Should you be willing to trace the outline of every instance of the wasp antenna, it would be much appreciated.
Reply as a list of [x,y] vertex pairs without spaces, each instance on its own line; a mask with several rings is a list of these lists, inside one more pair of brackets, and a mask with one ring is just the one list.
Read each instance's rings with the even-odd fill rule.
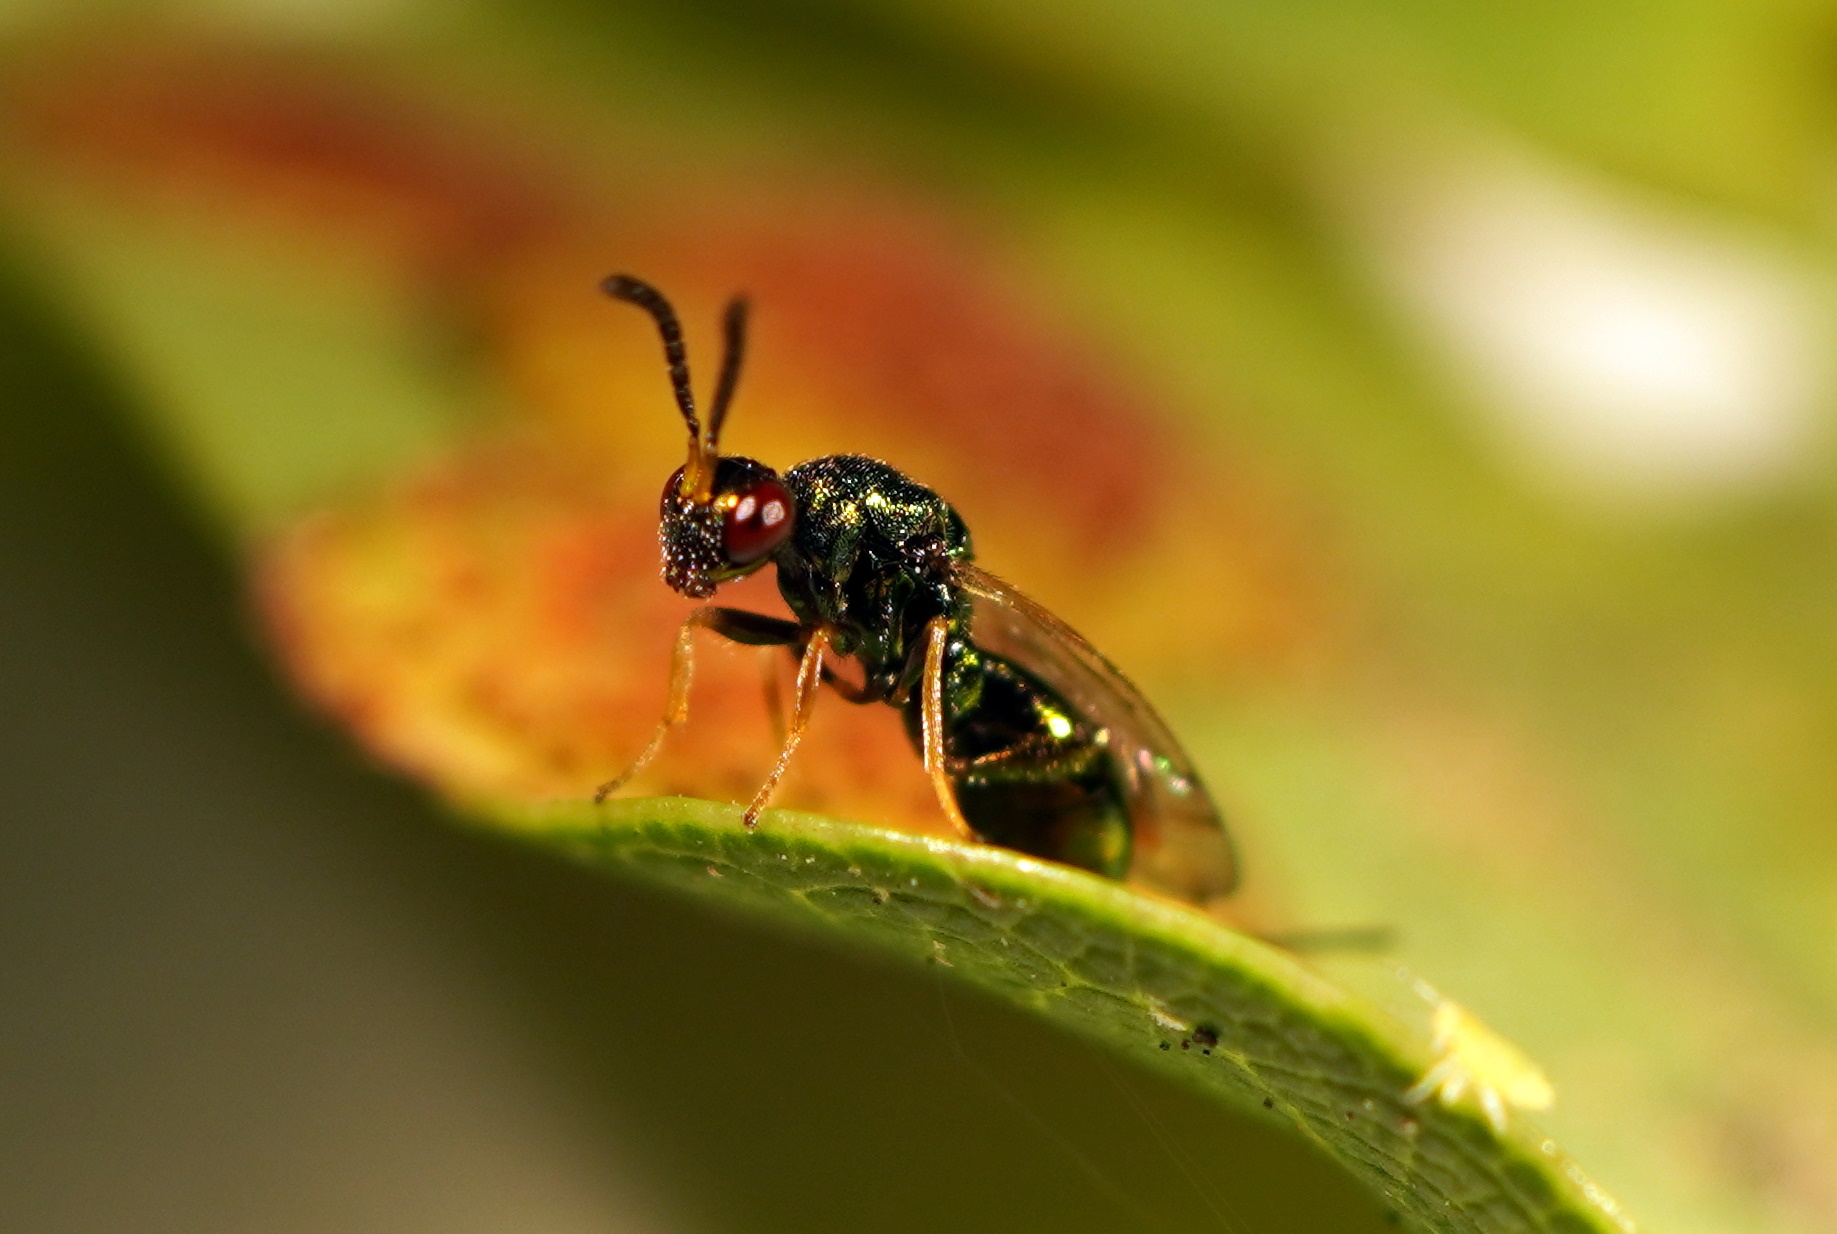
[[600,287],[608,296],[641,307],[653,317],[661,334],[670,377],[676,401],[693,438],[700,439],[700,424],[696,414],[687,366],[685,346],[679,321],[672,307],[662,293],[644,281],[628,275],[618,274],[603,279]]
[[711,406],[707,442],[710,452],[716,448],[725,418],[740,375],[744,355],[748,302],[744,296],[737,296],[728,303],[723,319],[724,339],[724,354],[718,383]]

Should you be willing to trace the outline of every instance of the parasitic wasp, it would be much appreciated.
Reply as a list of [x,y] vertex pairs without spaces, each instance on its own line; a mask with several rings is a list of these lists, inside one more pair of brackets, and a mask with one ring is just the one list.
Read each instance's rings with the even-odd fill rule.
[[[849,702],[897,707],[945,814],[961,836],[1121,879],[1131,877],[1200,905],[1226,895],[1236,883],[1236,862],[1220,816],[1191,763],[1159,715],[1123,674],[1062,620],[975,564],[969,529],[949,502],[886,463],[860,455],[832,455],[800,463],[781,474],[754,459],[721,455],[718,442],[744,359],[747,301],[732,299],[723,318],[725,353],[705,426],[697,414],[680,323],[665,296],[640,279],[616,274],[601,284],[607,295],[646,310],[660,331],[674,397],[688,428],[688,459],[665,483],[660,507],[663,580],[682,595],[707,601],[720,586],[770,565],[795,621],[709,604],[688,617],[675,639],[666,712],[635,763],[595,795],[601,801],[646,766],[687,713],[695,633],[704,629],[740,645],[788,648],[798,664],[791,714],[777,762],[743,815],[752,828],[790,763],[823,685]],[[830,668],[850,658],[861,670],[858,685]]]

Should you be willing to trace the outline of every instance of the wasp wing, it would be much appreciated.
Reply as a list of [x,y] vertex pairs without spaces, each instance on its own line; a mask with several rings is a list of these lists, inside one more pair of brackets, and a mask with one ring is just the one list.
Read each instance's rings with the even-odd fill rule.
[[1131,873],[1163,891],[1200,905],[1230,893],[1238,879],[1234,849],[1219,813],[1192,764],[1162,718],[1129,679],[1082,636],[1040,604],[997,577],[969,562],[953,563],[954,580],[975,600],[971,631],[977,645],[1014,661],[1056,690],[1084,721],[1105,732],[1120,771],[1137,854]]

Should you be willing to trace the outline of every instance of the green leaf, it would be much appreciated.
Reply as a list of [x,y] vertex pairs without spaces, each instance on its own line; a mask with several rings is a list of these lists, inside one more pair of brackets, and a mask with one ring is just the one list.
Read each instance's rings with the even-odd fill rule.
[[1433,1229],[1457,1232],[1630,1229],[1611,1201],[1543,1138],[1521,1126],[1499,1134],[1472,1107],[1410,1102],[1406,1093],[1434,1060],[1426,1036],[1320,977],[1292,955],[1186,909],[1087,874],[992,847],[958,845],[789,811],[770,811],[749,834],[734,807],[674,798],[585,803],[483,805],[473,816],[590,867],[664,886],[719,906],[932,965],[1230,1106],[1266,1110],[1325,1151],[1397,1211]]
[[[1470,1107],[1408,1106],[1403,1095],[1434,1060],[1424,1027],[1349,997],[1283,953],[1112,885],[989,849],[970,850],[784,813],[747,837],[724,806],[675,801],[480,809],[480,819],[597,867],[686,890],[716,906],[811,928],[880,952],[919,959],[1229,1104],[1301,1132],[1397,1208],[1440,1230],[1610,1229],[1601,1194],[1521,1120],[1501,1136]],[[319,269],[274,272],[271,261],[194,260],[218,238],[103,237],[78,224],[66,249],[73,289],[152,392],[148,419],[239,540],[327,493],[385,474],[444,433],[457,397],[396,312],[375,302],[359,278],[328,288]],[[1425,399],[1347,340],[1370,345],[1309,252],[1260,230],[1222,245],[1220,216],[1092,182],[1040,214],[1048,241],[1090,292],[1119,270],[1154,284],[1157,295],[1115,295],[1142,330],[1161,339],[1169,372],[1183,353],[1218,380],[1216,406],[1232,407],[1231,383],[1264,384],[1251,403],[1284,411],[1297,403],[1368,448],[1319,458],[1317,480],[1339,467],[1376,475],[1358,508],[1367,526],[1434,525],[1428,549],[1401,534],[1368,550],[1399,595],[1437,598],[1451,558],[1491,577],[1522,578],[1527,558],[1489,543],[1456,558],[1446,528],[1470,529],[1483,502],[1417,425]],[[1628,1009],[1626,970],[1586,954],[1567,988],[1539,968],[1585,948],[1544,946],[1535,924],[1616,925],[1592,900],[1576,910],[1577,879],[1552,880],[1534,903],[1509,900],[1447,845],[1432,849],[1384,811],[1390,789],[1369,751],[1339,735],[1392,732],[1395,715],[1363,704],[1368,684],[1350,672],[1333,692],[1349,709],[1294,723],[1291,702],[1196,697],[1178,727],[1250,817],[1281,821],[1282,834],[1256,837],[1257,872],[1295,883],[1304,921],[1350,909],[1406,926],[1436,971],[1521,1024],[1538,1022],[1501,989],[1572,1032],[1545,1037],[1568,1045],[1597,1009],[1614,1009],[1616,1032],[1655,1021]],[[1667,1142],[1619,1109],[1569,1126],[1630,1149]],[[1219,1030],[1211,1056],[1164,1023]],[[1477,945],[1472,924],[1482,910],[1506,946]],[[1268,415],[1273,439],[1308,417]],[[1401,543],[1436,567],[1413,575]],[[1456,640],[1423,639],[1447,660]],[[1467,604],[1455,625],[1471,628],[1478,605]],[[1480,679],[1464,662],[1449,677]]]
[[[1496,1132],[1473,1105],[1412,1104],[1405,1095],[1436,1060],[1426,1028],[1351,995],[1284,952],[1186,910],[1096,878],[996,849],[959,846],[781,810],[748,835],[730,806],[671,798],[609,805],[484,803],[471,818],[603,871],[684,891],[717,908],[823,933],[859,947],[927,964],[1230,1107],[1250,1112],[1313,1143],[1393,1209],[1432,1229],[1454,1231],[1614,1230],[1616,1207],[1552,1143],[1521,1120]],[[201,480],[209,503],[245,536],[315,492],[381,470],[411,453],[388,433],[339,436],[303,408],[341,372],[409,371],[401,339],[380,330],[314,333],[300,370],[329,374],[325,381],[292,375],[261,432],[270,449],[252,453],[236,440],[269,374],[214,359],[225,319],[266,336],[280,355],[303,321],[334,322],[337,311],[251,314],[247,274],[233,262],[199,263],[196,237],[111,244],[66,217],[60,227],[85,239],[69,246],[80,299],[131,356],[149,356],[150,415],[175,461]],[[331,296],[304,297],[269,271],[262,284],[279,306],[334,304]],[[406,400],[390,392],[410,379],[392,376],[380,401],[437,407],[434,393]],[[137,293],[157,281],[165,288],[162,303]]]

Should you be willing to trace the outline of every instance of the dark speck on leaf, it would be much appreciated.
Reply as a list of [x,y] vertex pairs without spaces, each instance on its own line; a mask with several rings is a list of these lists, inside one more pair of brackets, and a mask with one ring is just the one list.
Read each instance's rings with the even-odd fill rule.
[[1215,1028],[1205,1025],[1201,1025],[1192,1032],[1191,1039],[1202,1047],[1212,1047],[1218,1044],[1218,1032]]
[[1264,1109],[1274,1109],[1274,1103],[1273,1098],[1265,1097],[1262,1102]]
[[1169,1043],[1165,1041],[1160,1043],[1160,1049],[1167,1052],[1171,1047]]

